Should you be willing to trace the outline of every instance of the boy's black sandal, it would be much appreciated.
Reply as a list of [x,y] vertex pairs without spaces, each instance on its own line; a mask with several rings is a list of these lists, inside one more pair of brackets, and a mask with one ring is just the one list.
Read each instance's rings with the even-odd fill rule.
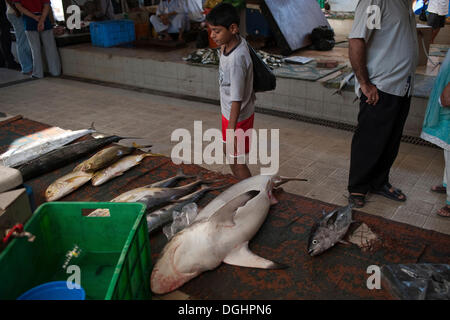
[[[400,189],[392,187],[393,186],[389,184],[386,184],[378,190],[372,191],[372,193],[384,196],[384,197],[397,201],[401,202],[405,202],[406,200],[406,196]],[[394,191],[390,191],[391,187]],[[399,197],[403,196],[403,198]]]
[[366,203],[365,196],[366,195],[360,195],[350,194],[348,198],[349,203],[354,205],[356,208],[360,208],[364,207],[365,203]]

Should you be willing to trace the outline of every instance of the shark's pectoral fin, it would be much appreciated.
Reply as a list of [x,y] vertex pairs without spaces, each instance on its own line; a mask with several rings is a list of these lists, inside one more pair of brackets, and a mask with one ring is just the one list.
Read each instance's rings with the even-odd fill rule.
[[279,264],[261,257],[255,254],[249,250],[248,245],[248,241],[231,251],[223,261],[225,263],[232,265],[246,267],[268,269],[282,269],[287,268],[287,266]]

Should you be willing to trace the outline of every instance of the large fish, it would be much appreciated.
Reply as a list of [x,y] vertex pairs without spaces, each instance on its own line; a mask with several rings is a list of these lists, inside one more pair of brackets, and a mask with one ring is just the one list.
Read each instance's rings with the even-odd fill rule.
[[59,148],[37,158],[29,161],[21,165],[18,169],[21,173],[24,181],[26,181],[40,175],[50,172],[76,160],[107,145],[127,138],[115,136],[102,137],[104,138],[91,139],[67,145]]
[[74,131],[68,131],[49,138],[42,139],[14,148],[9,149],[8,151],[0,155],[0,162],[5,166],[12,167],[16,167],[49,152],[54,150],[88,134],[95,132],[95,129],[92,124],[92,128]]
[[58,179],[54,182],[47,188],[45,192],[45,196],[47,201],[55,201],[67,195],[80,187],[89,181],[92,177],[93,173],[86,172],[82,171],[77,171],[75,172],[71,172],[64,176]]
[[323,212],[324,217],[319,222],[315,223],[311,230],[308,242],[308,252],[312,257],[320,254],[332,247],[343,239],[347,232],[352,222],[352,209],[354,205],[350,203],[350,205],[336,209],[328,213]]
[[[163,205],[173,200],[175,200],[188,194],[193,192],[196,187],[201,184],[208,184],[218,182],[217,180],[213,181],[207,181],[200,179],[184,186],[173,188],[164,188],[142,187],[133,189],[118,196],[111,200],[111,202],[139,202],[146,205],[146,210],[150,210],[158,206]],[[90,217],[97,216],[103,216],[107,214],[104,209],[98,209],[89,214]]]
[[101,185],[114,178],[121,175],[126,171],[140,164],[143,159],[150,156],[160,156],[159,154],[147,153],[142,153],[144,154],[132,155],[126,156],[109,166],[99,171],[95,172],[95,173],[92,179],[92,185],[97,186]]
[[168,188],[172,186],[182,179],[187,179],[197,177],[196,175],[185,175],[181,168],[179,170],[178,168],[176,175],[172,177],[162,180],[156,182],[145,186],[145,187],[150,188]]
[[203,272],[217,267],[223,262],[232,265],[268,269],[274,269],[284,267],[276,263],[258,256],[251,252],[248,247],[249,242],[257,232],[265,220],[270,208],[273,188],[291,180],[303,180],[294,178],[281,178],[277,176],[259,175],[244,180],[232,186],[209,203],[199,214],[192,224],[174,236],[165,247],[154,267],[151,277],[151,288],[154,293],[159,294],[167,293],[176,289]]
[[147,146],[139,146],[135,144],[131,147],[116,145],[106,148],[98,152],[94,155],[88,159],[84,161],[75,167],[73,171],[79,171],[94,172],[102,169],[108,166],[116,161],[122,157],[131,153],[138,148],[144,148],[151,147],[151,145]]
[[173,213],[176,211],[180,212],[184,206],[197,201],[207,192],[220,189],[226,186],[214,187],[206,186],[202,186],[200,189],[193,193],[185,196],[176,201],[176,203],[171,204],[163,208],[147,214],[147,218],[148,232],[150,233],[157,230],[165,224],[173,220]]

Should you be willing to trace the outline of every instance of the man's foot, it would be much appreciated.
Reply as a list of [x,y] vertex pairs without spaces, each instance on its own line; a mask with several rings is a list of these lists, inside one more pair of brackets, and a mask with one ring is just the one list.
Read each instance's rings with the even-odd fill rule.
[[365,199],[365,195],[360,193],[350,193],[349,197],[348,198],[349,204],[353,204],[356,208],[360,208],[364,207],[365,203],[366,203]]
[[442,185],[436,185],[431,187],[431,191],[439,193],[441,193],[445,194],[446,192],[446,187],[445,187]]
[[445,206],[439,210],[438,210],[437,214],[442,217],[450,217],[450,205],[447,205]]
[[390,184],[385,184],[384,186],[377,190],[371,192],[375,194],[381,195],[389,199],[402,202],[406,201],[406,196],[400,189],[392,187]]

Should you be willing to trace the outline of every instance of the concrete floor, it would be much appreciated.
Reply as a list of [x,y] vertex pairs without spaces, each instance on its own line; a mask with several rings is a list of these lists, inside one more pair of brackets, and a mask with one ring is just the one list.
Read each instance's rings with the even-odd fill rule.
[[[177,128],[185,128],[193,132],[193,120],[203,120],[203,130],[210,128],[220,128],[219,115],[219,106],[159,96],[127,90],[56,78],[46,78],[0,88],[0,111],[10,114],[21,114],[27,118],[67,129],[76,129],[87,128],[94,121],[97,129],[101,132],[126,136],[140,136],[154,145],[152,151],[170,155],[172,147],[177,143],[169,141],[172,131]],[[348,176],[350,148],[352,133],[311,124],[256,113],[255,128],[280,128],[280,174],[308,178],[308,182],[290,183],[284,187],[285,191],[340,205],[346,205],[346,188]],[[407,203],[398,203],[373,194],[368,197],[369,202],[362,211],[389,219],[440,232],[450,234],[450,219],[442,218],[436,215],[436,210],[445,204],[445,195],[430,192],[431,185],[442,183],[444,163],[442,150],[402,143],[399,155],[391,172],[391,182],[405,192],[408,197]],[[226,173],[231,173],[227,165],[204,165],[205,168]],[[250,167],[254,174],[259,173],[258,165],[254,165]],[[0,68],[0,74],[6,70]]]

